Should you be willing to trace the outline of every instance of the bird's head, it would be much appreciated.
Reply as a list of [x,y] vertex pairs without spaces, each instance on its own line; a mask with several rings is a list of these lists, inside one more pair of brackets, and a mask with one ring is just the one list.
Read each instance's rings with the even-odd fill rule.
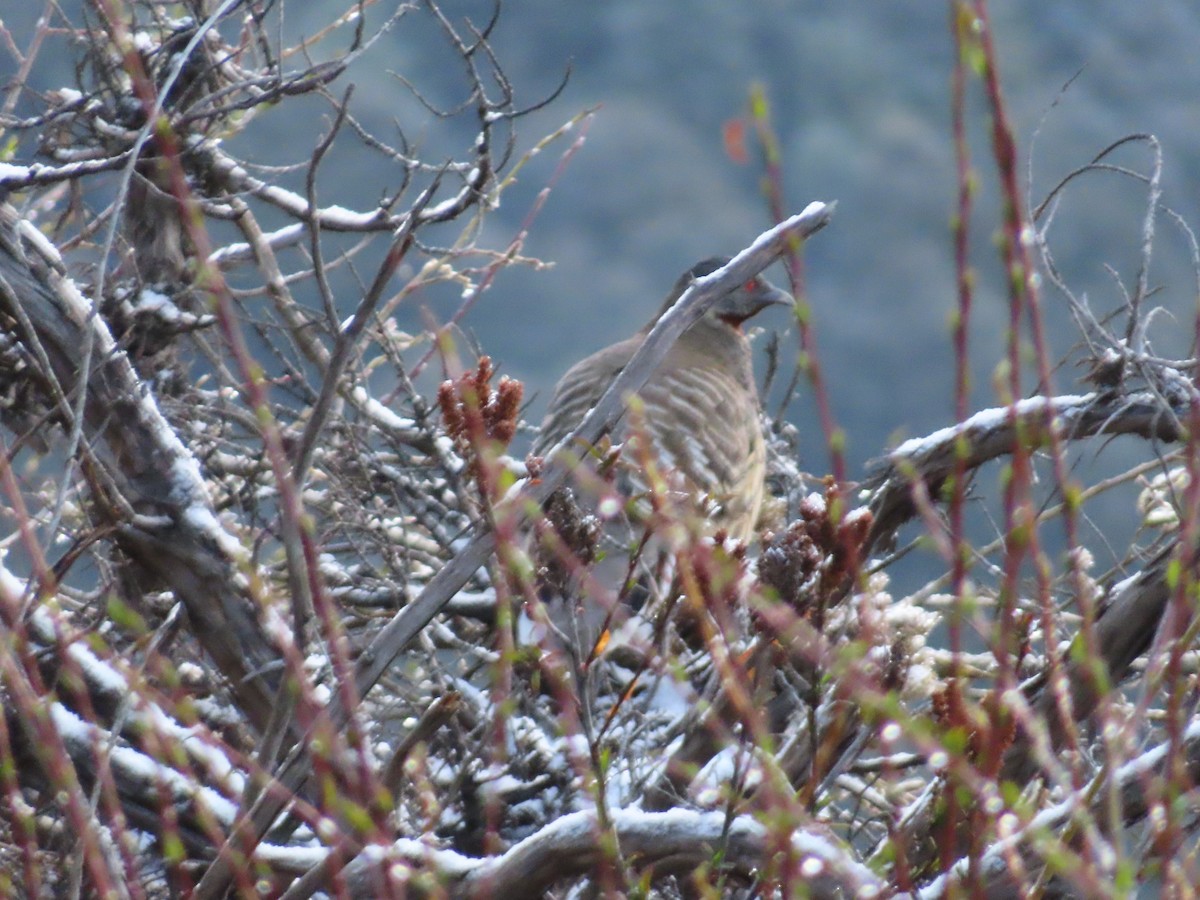
[[[719,321],[736,328],[769,305],[794,305],[794,300],[789,293],[773,285],[760,275],[749,280],[720,297],[708,310],[706,318],[714,322]],[[675,302],[694,280],[710,274],[728,264],[729,258],[712,257],[704,260],[694,265],[678,279],[663,311]]]

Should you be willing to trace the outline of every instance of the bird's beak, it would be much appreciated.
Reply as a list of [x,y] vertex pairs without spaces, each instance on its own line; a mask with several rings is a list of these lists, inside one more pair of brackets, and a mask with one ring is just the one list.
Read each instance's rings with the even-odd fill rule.
[[722,298],[713,310],[714,316],[737,328],[767,307],[773,305],[781,305],[794,306],[794,301],[790,294],[763,280],[758,280],[752,285],[748,285]]
[[764,306],[771,305],[779,305],[794,306],[795,301],[792,295],[786,291],[771,285],[762,298]]

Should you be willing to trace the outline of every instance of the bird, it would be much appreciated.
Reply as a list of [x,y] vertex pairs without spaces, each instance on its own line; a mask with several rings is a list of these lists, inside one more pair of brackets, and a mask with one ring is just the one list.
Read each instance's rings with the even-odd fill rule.
[[[625,501],[621,515],[603,515],[602,549],[610,580],[630,571],[628,562],[645,532],[645,505],[635,502],[646,490],[645,473],[640,471],[635,459],[647,457],[624,446],[639,428],[649,442],[649,457],[674,494],[683,496],[701,516],[709,535],[719,532],[744,543],[752,537],[763,501],[766,453],[749,341],[742,325],[768,306],[795,304],[791,295],[758,275],[723,294],[682,334],[637,394],[640,416],[624,416],[607,436],[612,446],[622,446],[615,479],[596,478],[599,452],[585,456],[585,471],[575,475],[570,486],[586,520],[595,521],[594,513],[608,482]],[[555,385],[532,455],[543,458],[577,427],[634,355],[653,326],[695,280],[724,267],[730,259],[713,256],[694,264],[677,279],[655,316],[634,335],[591,354],[571,367]],[[579,629],[579,608],[555,617],[571,624],[585,644],[596,627]],[[639,556],[642,577],[654,572],[654,555],[644,546]],[[625,594],[630,585],[616,585],[619,594]]]

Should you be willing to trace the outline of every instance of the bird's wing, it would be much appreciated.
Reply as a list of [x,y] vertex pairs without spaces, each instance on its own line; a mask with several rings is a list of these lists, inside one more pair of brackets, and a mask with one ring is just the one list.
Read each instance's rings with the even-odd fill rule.
[[533,448],[534,455],[544,455],[579,425],[585,416],[598,402],[605,391],[632,357],[643,338],[639,335],[603,349],[575,364],[557,383],[538,437]]
[[756,404],[735,376],[709,368],[684,367],[670,372],[668,377],[653,378],[640,393],[645,409],[646,428],[655,446],[655,454],[663,466],[681,473],[697,493],[708,494],[719,500],[728,492],[741,486],[756,453],[756,445],[760,440]]
[[[675,473],[683,477],[687,492],[705,500],[712,521],[732,527],[740,537],[748,536],[760,504],[765,453],[757,400],[748,368],[739,363],[723,365],[692,347],[678,346],[638,393],[644,413],[636,421],[651,443],[651,454],[664,474]],[[600,351],[572,367],[558,383],[533,453],[543,456],[578,425],[630,359],[641,342],[640,335]],[[640,495],[647,488],[632,455],[625,453],[617,478],[617,489],[628,496]],[[615,443],[624,443],[635,425],[627,415],[610,434]]]
[[[701,365],[668,366],[655,373],[639,393],[644,409],[645,426],[657,457],[663,466],[680,471],[697,491],[717,495],[740,483],[753,459],[760,437],[756,403],[736,374]],[[541,456],[577,427],[632,356],[641,339],[635,338],[606,348],[576,364],[558,381],[533,452]],[[611,435],[619,443],[628,435],[629,421],[624,418]]]

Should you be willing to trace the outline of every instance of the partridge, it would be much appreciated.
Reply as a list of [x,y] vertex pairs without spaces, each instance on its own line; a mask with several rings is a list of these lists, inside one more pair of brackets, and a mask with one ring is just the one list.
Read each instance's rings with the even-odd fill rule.
[[[642,412],[635,422],[626,414],[609,435],[614,445],[624,445],[635,432],[649,441],[649,454],[672,491],[683,495],[703,517],[709,534],[721,530],[734,539],[747,540],[754,530],[764,495],[765,448],[749,343],[741,325],[769,305],[792,305],[792,296],[758,276],[723,295],[681,336],[638,394]],[[632,357],[657,319],[670,308],[694,280],[724,267],[728,259],[710,258],[696,264],[678,278],[655,317],[635,335],[598,351],[571,367],[556,385],[533,454],[543,456],[576,427]],[[608,579],[623,574],[612,570],[625,564],[645,532],[634,503],[626,502],[621,516],[605,515],[602,550],[619,564],[608,566]],[[646,455],[624,446],[617,465],[616,492],[633,501],[647,488],[635,462]],[[585,512],[594,512],[602,482],[587,470],[576,478],[572,486]]]

